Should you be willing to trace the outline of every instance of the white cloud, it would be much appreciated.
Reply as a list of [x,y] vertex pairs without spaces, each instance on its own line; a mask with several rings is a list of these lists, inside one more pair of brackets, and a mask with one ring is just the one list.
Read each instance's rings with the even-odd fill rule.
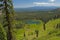
[[48,0],[51,2],[55,2],[55,0]]
[[33,2],[34,5],[39,6],[57,6],[58,7],[59,6],[60,8],[60,4],[59,3],[55,3],[43,2]]
[[35,2],[32,4],[43,5],[48,4],[50,3],[40,2]]

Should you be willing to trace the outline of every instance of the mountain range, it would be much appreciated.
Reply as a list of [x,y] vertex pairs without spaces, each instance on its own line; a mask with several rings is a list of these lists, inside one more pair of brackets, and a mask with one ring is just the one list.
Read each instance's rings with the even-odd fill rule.
[[19,12],[30,11],[44,11],[53,10],[58,8],[60,7],[50,6],[35,6],[35,7],[23,8],[15,8],[14,7],[15,11]]

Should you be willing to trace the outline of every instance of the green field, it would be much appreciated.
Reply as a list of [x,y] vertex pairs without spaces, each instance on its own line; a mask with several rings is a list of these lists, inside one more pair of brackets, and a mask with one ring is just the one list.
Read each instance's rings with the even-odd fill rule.
[[[16,30],[16,34],[15,32],[16,38],[16,40],[60,40],[60,24],[58,28],[56,28],[58,23],[59,25],[60,23],[60,19],[54,19],[56,20],[53,19],[49,21],[45,24],[46,30],[43,29],[43,26],[44,22],[40,20],[32,20],[35,21],[40,21],[40,23],[38,24],[23,24],[25,26],[24,27],[20,29],[18,27]],[[38,32],[38,37],[36,37],[36,31],[35,33],[36,29]],[[24,21],[22,22],[22,21],[20,22],[21,24],[24,23],[26,23]]]

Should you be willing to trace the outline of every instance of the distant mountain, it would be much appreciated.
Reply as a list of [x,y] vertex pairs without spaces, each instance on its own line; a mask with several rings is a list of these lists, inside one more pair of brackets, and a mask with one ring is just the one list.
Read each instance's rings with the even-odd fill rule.
[[57,9],[59,7],[51,6],[35,6],[35,7],[23,8],[15,8],[15,11],[19,12],[28,11],[45,11]]

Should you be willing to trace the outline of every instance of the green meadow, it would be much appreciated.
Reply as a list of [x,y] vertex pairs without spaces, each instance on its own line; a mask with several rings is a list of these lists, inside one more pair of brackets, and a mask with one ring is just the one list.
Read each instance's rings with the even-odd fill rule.
[[[60,40],[60,25],[59,28],[56,28],[58,23],[59,25],[60,23],[60,18],[58,19],[53,20],[55,19],[53,19],[49,21],[45,24],[46,30],[43,29],[43,26],[44,22],[40,20],[31,20],[34,21],[39,21],[41,23],[38,24],[34,23],[36,24],[31,24],[33,23],[29,24],[23,24],[24,27],[20,29],[18,28],[17,28],[15,33],[16,37],[16,40]],[[38,37],[36,37],[37,33],[36,35],[36,29],[38,32]],[[26,22],[23,22],[25,21],[19,23],[21,23],[21,24]]]

